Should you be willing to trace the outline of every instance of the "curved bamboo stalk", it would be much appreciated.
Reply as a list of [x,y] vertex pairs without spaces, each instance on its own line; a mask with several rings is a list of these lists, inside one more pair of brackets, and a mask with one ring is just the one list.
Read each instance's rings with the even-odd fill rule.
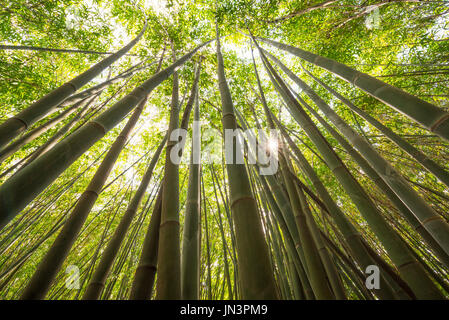
[[[238,257],[238,266],[243,299],[278,299],[272,269],[270,263],[268,249],[266,245],[258,211],[253,195],[252,195],[246,170],[244,165],[236,164],[226,164],[229,179],[231,196],[231,205],[236,235],[236,241]],[[216,24],[217,42],[218,78],[222,107],[222,117],[223,129],[231,129],[235,130],[237,128],[232,99],[227,83],[224,71],[224,64],[222,55],[218,30],[218,26]],[[253,271],[257,265],[258,272]]]
[[97,266],[88,284],[88,286],[82,297],[83,300],[91,300],[98,299],[104,287],[105,282],[113,263],[120,248],[121,244],[127,233],[127,232],[144,196],[149,183],[153,174],[153,171],[159,159],[161,153],[166,142],[167,136],[165,136],[159,146],[152,158],[143,176],[140,184],[136,192],[129,203],[126,210],[107,245]]
[[38,127],[37,127],[5,147],[0,152],[0,163],[2,162],[17,151],[23,146],[32,141],[46,131],[49,130],[68,117],[76,111],[82,101],[76,103],[45,123]]
[[372,96],[388,105],[424,126],[428,130],[435,133],[444,139],[449,140],[449,113],[438,107],[379,80],[373,77],[358,71],[334,60],[320,56],[304,50],[285,44],[264,38],[255,37],[261,41],[288,52],[304,60],[323,68],[340,77],[344,80],[356,86]]
[[444,251],[449,255],[449,226],[443,218],[429,206],[421,196],[415,191],[395,168],[386,160],[364,139],[354,130],[322,99],[314,92],[312,88],[299,78],[276,58],[272,55],[269,55],[276,63],[311,99],[326,116],[340,131],[343,135],[360,153],[368,162],[370,165],[398,197],[404,203],[439,244]]
[[[294,143],[274,114],[272,114],[268,107],[259,78],[253,55],[253,63],[260,94],[259,98],[261,102],[270,128],[274,130],[277,126],[294,152],[299,162],[300,167],[312,182],[315,188],[339,227],[345,237],[351,251],[360,265],[365,268],[373,263],[361,241],[361,236],[350,222],[346,218],[343,213],[333,200],[320,180],[299,149]],[[290,219],[292,215],[290,206],[282,205],[280,208],[284,215],[290,232],[293,238],[299,245],[299,236]],[[272,176],[266,176],[262,181],[266,178],[276,198],[281,203],[287,203],[288,199],[283,192],[275,182]],[[381,289],[376,292],[382,299],[393,299],[394,295],[390,287],[381,276]]]
[[434,174],[438,179],[448,187],[449,187],[449,173],[443,168],[418,149],[405,140],[389,128],[385,126],[376,119],[356,106],[348,99],[344,97],[336,91],[312,74],[307,69],[303,68],[303,70],[317,82],[352,110],[372,125],[381,132],[389,139],[406,152],[430,172]]
[[442,294],[435,286],[422,267],[411,254],[398,236],[390,226],[385,221],[365,191],[354,177],[352,176],[347,168],[316,127],[309,117],[290,93],[280,77],[269,63],[262,51],[260,51],[269,75],[276,89],[285,101],[291,113],[304,130],[309,137],[314,143],[326,161],[331,170],[340,182],[352,200],[389,253],[391,258],[399,270],[404,279],[414,292],[418,298],[427,299],[439,299],[443,298]]
[[306,221],[306,216],[303,210],[298,193],[290,176],[288,160],[285,157],[285,151],[279,157],[282,173],[292,209],[295,214],[295,218],[301,244],[303,248],[305,259],[307,269],[313,291],[317,299],[321,300],[325,299],[326,300],[335,299],[335,297],[328,286],[326,273],[324,269],[316,246]]
[[[293,260],[301,282],[304,287],[304,292],[307,299],[314,300],[315,296],[309,280],[309,272],[307,268],[306,258],[303,250],[303,246],[301,242],[297,225],[295,221],[295,215],[289,200],[287,190],[285,190],[278,179],[273,175],[265,175],[262,180],[266,179],[266,183],[271,187],[271,191],[276,199],[275,202],[279,203],[279,210],[281,213],[281,217],[277,216],[278,221],[283,221],[287,228],[288,232],[291,236],[296,253],[291,256],[299,256],[299,260]],[[235,109],[237,115],[244,130],[248,130],[248,125],[243,117],[237,109]]]
[[[225,274],[228,290],[228,296],[231,301],[234,297],[233,293],[230,275],[229,269],[228,256],[228,247],[224,232],[224,227],[221,215],[221,211],[219,202],[217,194],[217,190],[215,181],[216,179],[218,184],[218,179],[216,175],[212,164],[210,164],[211,170],[210,170],[212,177],[213,188],[214,190],[215,200],[217,204],[217,211],[220,233],[222,241],[223,256],[224,264]],[[201,231],[201,222],[200,220],[199,225]]]
[[[55,117],[16,140],[0,151],[0,163],[4,161],[8,157],[17,151],[24,145],[32,141],[45,131],[50,129],[69,116],[82,104],[84,100],[94,94],[98,94],[106,87],[122,79],[128,78],[136,73],[136,72],[153,64],[153,63],[143,67],[137,68],[142,62],[140,62],[117,76],[98,85],[77,94],[71,96],[63,102],[60,106],[68,105],[73,103],[73,105],[65,110]],[[118,91],[112,96],[110,97],[101,105],[103,106],[107,104],[111,99],[117,95]],[[97,112],[103,107],[99,107],[96,112]],[[157,70],[160,71],[160,63]],[[31,157],[35,155],[34,154],[29,156]],[[163,50],[162,57],[164,54]]]
[[304,193],[303,190],[296,185],[299,197],[303,211],[306,217],[307,222],[307,226],[310,228],[310,232],[313,238],[315,243],[322,262],[330,283],[331,287],[336,299],[341,300],[346,300],[346,296],[341,279],[336,268],[336,267],[332,261],[327,248],[325,247],[322,239],[320,233],[320,231],[315,221],[311,212]]
[[[130,300],[143,300],[150,299],[153,291],[154,281],[157,269],[159,238],[161,216],[162,196],[163,192],[161,188],[157,197],[156,203],[154,207],[153,212],[144,240],[141,254],[138,266],[136,270],[132,285],[130,296]],[[194,98],[188,100],[181,121],[180,128],[187,130],[188,121],[192,107],[194,102]],[[191,88],[194,89],[195,85]]]
[[122,131],[116,139],[100,165],[94,175],[86,189],[82,194],[61,231],[39,264],[21,296],[21,299],[43,299],[50,288],[52,282],[56,276],[75,241],[78,234],[88,215],[95,203],[100,193],[102,188],[108,177],[131,132],[140,116],[146,103],[146,99],[144,99],[135,110]]
[[362,156],[335,130],[314,110],[304,101],[297,95],[298,99],[323,126],[338,142],[350,155],[367,175],[387,197],[409,223],[423,238],[434,252],[441,260],[445,264],[449,267],[449,257],[443,249],[433,237],[408,208],[396,195],[394,192],[384,181]]
[[19,212],[53,181],[91,146],[105,135],[110,130],[114,127],[146,96],[155,88],[188,60],[200,49],[212,41],[210,40],[197,47],[179,59],[174,63],[147,80],[92,121],[88,123],[56,145],[44,155],[10,178],[0,186],[0,227],[2,228]]
[[23,168],[27,166],[36,159],[44,154],[49,150],[55,145],[57,144],[59,139],[61,138],[73,128],[77,122],[83,118],[87,113],[91,104],[98,98],[98,95],[94,95],[91,99],[87,100],[81,108],[79,112],[65,125],[61,128],[51,137],[43,144],[36,150],[33,153],[29,159],[25,163],[20,166],[19,171],[23,169]]
[[[311,300],[315,300],[315,297],[305,270],[304,258],[301,249],[300,251],[301,246],[299,242],[299,234],[292,219],[286,219],[286,211],[292,212],[289,201],[277,182],[275,184],[272,179],[268,179],[272,176],[268,175],[260,178],[265,191],[264,193],[268,199],[271,209],[274,214],[276,219],[280,225],[285,239],[290,258],[293,262],[297,273],[306,299]],[[287,217],[292,217],[292,213]]]
[[142,253],[140,257],[139,263],[136,269],[132,285],[129,300],[145,300],[150,298],[152,294],[157,267],[158,246],[159,234],[159,229],[161,218],[162,194],[162,190],[159,191],[158,195],[144,240],[142,248]]
[[205,193],[203,174],[203,170],[201,170],[201,180],[200,185],[202,192],[200,197],[203,202],[202,209],[203,207],[204,217],[205,236],[206,248],[206,258],[207,276],[206,283],[207,299],[211,300],[213,299],[212,294],[212,279],[211,264],[210,243],[209,230],[208,215],[206,201],[207,199]]
[[[158,264],[158,280],[156,284],[156,299],[167,300],[176,300],[181,298],[181,282],[180,275],[181,271],[179,231],[179,164],[172,161],[172,150],[177,142],[170,139],[167,143],[164,172],[164,184],[162,192],[162,204],[161,221],[159,233]],[[178,72],[173,73],[173,82],[172,95],[170,107],[170,117],[167,135],[171,137],[172,132],[179,128],[179,85]],[[173,60],[176,60],[175,50],[172,42]]]
[[103,71],[107,67],[114,63],[116,61],[132,48],[140,39],[147,29],[147,22],[146,22],[141,32],[135,38],[122,48],[112,55],[99,62],[81,74],[54,90],[25,109],[16,115],[3,122],[0,126],[0,148],[2,148],[15,137],[36,122],[44,117],[55,107]]
[[144,62],[140,62],[135,65],[124,71],[118,75],[99,84],[78,93],[70,96],[61,103],[57,108],[63,107],[70,104],[75,103],[89,96],[100,92],[107,87],[121,80],[129,78],[135,74],[139,71],[144,69],[154,64],[154,62],[144,66],[138,67]]

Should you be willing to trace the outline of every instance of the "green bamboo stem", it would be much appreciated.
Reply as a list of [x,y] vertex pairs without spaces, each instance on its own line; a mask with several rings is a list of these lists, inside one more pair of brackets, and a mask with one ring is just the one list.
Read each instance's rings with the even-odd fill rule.
[[[295,266],[296,271],[299,277],[302,288],[306,299],[311,300],[315,299],[310,283],[306,273],[303,261],[304,261],[302,251],[299,250],[300,247],[299,240],[295,240],[296,236],[299,239],[298,233],[293,220],[293,225],[289,227],[284,218],[284,213],[287,209],[291,212],[291,208],[287,198],[282,193],[280,194],[276,185],[273,185],[273,181],[267,183],[269,175],[261,177],[264,193],[267,198],[273,213],[281,228],[286,244],[289,255]],[[295,231],[290,233],[293,226]],[[295,239],[293,236],[295,233]]]
[[230,276],[229,267],[227,248],[227,243],[224,232],[224,228],[221,213],[220,205],[218,199],[217,192],[215,184],[215,179],[217,179],[213,170],[211,170],[212,174],[212,178],[213,186],[214,190],[215,200],[217,204],[218,226],[219,224],[220,233],[222,241],[222,246],[223,254],[224,266],[226,281],[228,289],[228,296],[231,301],[233,298],[233,294],[231,280]]
[[[235,229],[238,258],[238,270],[241,283],[242,293],[243,299],[277,299],[276,287],[274,281],[273,272],[271,269],[268,250],[265,241],[259,215],[253,195],[252,195],[246,170],[244,166],[239,164],[227,164],[226,166],[230,184],[231,202],[230,206],[232,211]],[[216,26],[217,42],[218,80],[222,106],[222,119],[223,129],[231,129],[235,130],[237,128],[232,99],[227,83],[224,71],[224,66],[218,31],[218,26]],[[257,266],[257,272],[254,271]]]
[[[288,230],[284,221],[278,222],[272,213],[265,217],[269,226],[269,230],[275,240],[275,247],[273,251],[276,258],[276,264],[279,270],[278,275],[278,279],[280,279],[280,287],[283,292],[284,298],[295,298],[299,300],[304,300],[305,296],[301,282],[297,271],[296,270],[296,263],[292,260],[295,258],[299,259],[300,257],[290,254],[294,252],[294,246],[292,241],[289,246],[286,239],[285,243],[286,247],[284,245],[284,239],[281,231],[284,227],[287,233],[285,237],[292,237],[288,234]],[[265,212],[271,212],[270,206],[278,207],[276,204],[271,204],[266,194],[267,190],[264,190],[260,179],[256,179],[257,175],[255,171],[255,167],[252,168],[258,190],[259,198]],[[281,214],[278,208],[276,208],[277,212],[277,216]],[[265,186],[268,187],[265,182]]]
[[68,117],[76,111],[83,101],[81,100],[46,122],[30,131],[28,133],[17,139],[0,151],[0,163],[19,150],[23,146],[27,144],[32,141],[38,137],[43,133],[49,130]]
[[75,132],[57,144],[43,156],[38,158],[29,165],[3,183],[0,187],[0,227],[2,228],[17,214],[67,168],[96,142],[102,138],[106,133],[114,127],[146,96],[156,87],[170,76],[175,70],[181,66],[195,54],[200,49],[213,40],[204,43],[182,57],[165,69],[157,73],[92,121],[86,124]]
[[424,126],[428,130],[435,133],[444,139],[449,140],[449,114],[441,108],[420,99],[373,77],[358,71],[334,60],[320,56],[304,50],[268,39],[258,37],[256,38],[266,43],[288,52],[302,59],[329,71],[346,81],[356,86],[377,99],[388,105]]
[[[158,264],[158,280],[156,286],[156,299],[161,300],[177,300],[181,298],[181,269],[179,221],[179,164],[173,162],[171,158],[171,152],[177,141],[173,141],[169,140],[167,144],[164,172],[164,184],[162,196],[162,204],[161,221],[159,235]],[[178,72],[173,73],[173,85],[170,109],[170,117],[168,131],[169,138],[173,131],[179,128],[179,87]],[[175,61],[175,51],[172,43],[173,57]]]
[[381,132],[389,139],[406,152],[414,159],[430,172],[449,188],[449,172],[439,165],[418,149],[405,140],[395,132],[367,113],[356,106],[348,99],[343,96],[305,69],[303,70],[328,91],[361,117]]
[[203,201],[203,205],[201,207],[203,208],[204,218],[205,235],[206,249],[206,254],[207,274],[207,282],[206,286],[207,290],[207,298],[208,300],[212,300],[212,282],[211,261],[210,246],[209,229],[208,216],[205,193],[203,175],[203,170],[201,170],[202,175],[201,176],[201,181],[200,185],[202,190],[201,200]]
[[106,68],[115,62],[133,47],[140,39],[147,29],[147,23],[146,23],[142,30],[135,38],[122,48],[115,53],[107,57],[76,77],[67,82],[32,104],[21,112],[5,121],[0,126],[0,148],[2,148],[19,134],[47,115],[53,109],[67,98],[102,72]]
[[[270,203],[278,201],[282,217],[278,217],[278,221],[284,222],[286,229],[284,231],[284,235],[291,235],[296,253],[300,260],[299,262],[292,258],[296,268],[297,273],[304,288],[305,297],[310,300],[316,299],[306,273],[308,272],[304,255],[295,221],[294,215],[286,193],[281,187],[278,181],[271,175],[263,177],[262,181],[269,184],[271,189],[275,196],[276,200],[269,194]],[[270,113],[263,89],[260,80],[252,49],[251,51],[253,64],[259,91],[259,97],[266,115],[267,121],[270,129],[275,129],[274,123],[270,116]],[[239,112],[237,114],[244,125],[244,129],[248,129],[246,122]],[[257,124],[257,128],[262,129],[257,119],[254,108],[252,108],[253,114]],[[293,253],[290,253],[291,258],[295,256]],[[276,202],[272,207],[277,207]]]
[[157,269],[158,244],[159,236],[159,228],[161,219],[162,189],[160,189],[153,210],[149,225],[144,240],[142,248],[142,253],[140,257],[139,263],[136,269],[132,285],[129,300],[146,300],[150,299],[153,291],[155,277]]
[[[134,75],[139,71],[144,69],[154,64],[154,62],[143,66],[139,67],[143,62],[137,64],[124,71],[118,75],[99,84],[78,93],[70,96],[61,103],[58,107],[63,107],[70,104],[75,103],[93,94],[96,94],[103,90],[107,87],[124,79],[128,79]],[[163,51],[162,57],[164,53]]]
[[143,176],[139,186],[136,192],[129,203],[126,210],[107,245],[97,266],[88,284],[87,288],[82,297],[83,300],[93,300],[98,299],[104,287],[105,282],[113,263],[134,217],[146,192],[146,190],[150,182],[155,167],[158,161],[166,142],[167,136],[165,136],[155,152]]
[[442,299],[441,293],[435,286],[428,276],[401,241],[401,240],[391,227],[385,221],[365,191],[352,175],[332,148],[319,131],[311,120],[291,94],[276,72],[265,57],[261,51],[266,67],[273,84],[284,100],[289,107],[289,110],[295,119],[302,127],[318,149],[332,171],[366,220],[369,224],[371,228],[384,245],[401,274],[419,298],[428,299]]
[[409,223],[423,238],[430,247],[443,263],[449,266],[449,257],[433,237],[423,226],[415,216],[404,204],[384,181],[362,156],[353,148],[349,142],[345,140],[342,136],[325,121],[319,114],[297,95],[298,99],[309,111],[351,156],[366,174],[387,197],[399,211],[401,214]]
[[313,217],[308,204],[304,193],[302,189],[297,186],[297,190],[303,211],[306,217],[308,226],[315,243],[322,262],[330,283],[332,289],[336,299],[341,300],[346,300],[346,296],[341,279],[335,266],[332,261],[328,251],[322,240],[319,229]]
[[80,197],[75,207],[52,245],[41,261],[21,296],[21,299],[43,299],[50,288],[52,281],[53,281],[72,247],[80,230],[97,199],[99,194],[130,134],[141,114],[146,101],[145,98],[135,110],[122,131],[116,139],[97,170],[86,189]]
[[[162,187],[157,197],[157,201],[153,210],[153,214],[145,236],[139,263],[134,276],[130,295],[130,299],[135,300],[145,300],[150,299],[153,292],[154,282],[157,269],[160,225],[161,223]],[[188,122],[195,98],[194,97],[187,102],[181,121],[180,128],[187,130]],[[195,81],[193,87],[195,89]]]
[[55,134],[36,150],[33,153],[27,160],[24,164],[22,164],[18,170],[20,170],[27,166],[36,159],[44,154],[49,150],[55,145],[57,144],[60,139],[74,127],[76,123],[82,119],[87,113],[91,104],[99,97],[95,96],[88,100],[87,99],[85,104],[81,108],[79,112],[65,125],[55,132]]
[[303,248],[305,259],[306,267],[313,291],[317,299],[322,300],[330,300],[335,298],[328,285],[327,280],[327,276],[322,264],[316,245],[313,239],[306,220],[306,216],[304,212],[295,186],[290,176],[288,161],[285,157],[284,151],[279,157],[280,166],[290,201],[291,207],[295,215],[295,220],[298,228],[300,241]]
[[[269,215],[266,216],[267,229],[270,236],[270,242],[272,246],[273,260],[273,264],[274,268],[277,272],[277,283],[280,288],[279,296],[283,299],[291,299],[291,291],[290,286],[287,279],[287,270],[290,271],[289,268],[290,266],[295,268],[293,262],[289,261],[288,257],[284,255],[285,250],[284,249],[279,230],[272,222]],[[295,287],[298,292],[300,287],[297,282]],[[263,204],[264,209],[268,208]]]
[[[299,235],[298,229],[295,221],[295,217],[286,192],[277,180],[274,175],[265,175],[262,179],[262,181],[266,180],[269,185],[272,192],[276,199],[277,200],[272,200],[279,203],[279,209],[282,215],[282,219],[278,217],[278,220],[285,221],[288,231],[292,238],[294,244],[293,246],[299,258],[299,262],[294,260],[295,264],[300,280],[304,287],[305,294],[307,299],[312,300],[316,298],[311,287],[310,282],[308,279],[308,272],[304,254]],[[237,109],[235,109],[237,116],[238,116],[244,130],[248,130],[248,125],[243,117]]]
[[192,91],[191,97],[193,96],[195,101],[194,116],[194,124],[192,130],[192,141],[191,162],[189,168],[189,178],[185,211],[184,218],[184,224],[182,242],[181,269],[181,297],[185,300],[199,300],[199,290],[200,272],[199,268],[200,260],[200,236],[199,232],[200,214],[200,161],[200,155],[198,151],[193,148],[200,145],[201,140],[198,123],[200,119],[199,110],[199,105],[197,93],[198,82],[200,73],[200,65],[199,63],[196,71],[195,82]]
[[[343,231],[349,244],[357,259],[363,265],[367,266],[372,263],[364,247],[360,241],[360,236],[346,218],[332,199],[324,186],[292,140],[285,132],[284,127],[279,122],[269,109],[260,82],[255,61],[253,55],[253,63],[255,72],[260,94],[260,99],[265,112],[268,123],[271,129],[275,129],[275,122],[287,140],[289,145],[294,149],[295,153],[299,153],[298,157],[302,160],[300,164],[304,163],[302,169],[313,183],[318,192],[325,201],[329,207],[333,209],[336,214],[336,219]],[[384,285],[385,281],[381,277],[382,287],[380,291],[380,296],[386,299],[390,299],[394,296],[388,285]],[[284,198],[281,190],[277,188],[275,190],[278,199]],[[274,187],[273,182],[271,182],[272,188]],[[282,202],[286,202],[285,198]],[[290,227],[290,231],[294,228]],[[266,178],[273,178],[269,176]],[[292,233],[293,236],[296,233]]]
[[370,165],[398,197],[410,210],[424,227],[434,238],[445,252],[449,255],[449,226],[438,213],[433,210],[425,201],[408,183],[396,169],[386,160],[364,139],[354,130],[322,99],[303,81],[272,55],[269,55],[279,66],[311,99],[319,108],[331,121],[368,162]]

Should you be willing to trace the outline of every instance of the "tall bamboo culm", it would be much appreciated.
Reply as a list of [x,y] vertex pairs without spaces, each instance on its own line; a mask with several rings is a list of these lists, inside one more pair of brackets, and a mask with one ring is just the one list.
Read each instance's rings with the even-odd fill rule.
[[118,252],[134,217],[139,209],[141,203],[151,179],[155,167],[159,159],[166,142],[167,136],[165,136],[155,152],[143,176],[139,186],[129,203],[125,212],[121,218],[119,223],[115,230],[102,254],[101,258],[88,284],[87,288],[82,297],[83,300],[93,300],[99,298],[104,287],[106,279],[115,260]]
[[418,298],[427,299],[441,299],[442,295],[399,237],[395,232],[387,223],[356,179],[351,175],[349,171],[334,151],[299,104],[294,98],[280,77],[270,64],[261,50],[260,52],[270,77],[275,87],[287,104],[292,115],[305,131],[306,133],[315,144],[331,169],[368,223],[377,236],[385,246],[392,259],[407,283],[413,290]]
[[30,202],[63,172],[67,168],[96,142],[102,138],[105,134],[123,120],[126,115],[135,108],[138,103],[162,82],[168,78],[173,72],[187,61],[200,49],[212,41],[211,40],[202,44],[183,56],[174,63],[147,80],[131,92],[100,115],[57,144],[45,154],[34,161],[29,165],[3,183],[0,187],[0,228],[2,228],[13,218]]
[[435,133],[445,139],[449,141],[449,113],[438,107],[379,80],[373,77],[353,69],[343,64],[331,59],[323,57],[301,49],[265,38],[257,37],[257,39],[290,53],[302,59],[327,70],[359,88],[372,96],[388,105],[424,126],[428,130]]
[[[162,204],[162,197],[163,191],[161,188],[157,197],[156,203],[154,207],[152,216],[146,232],[138,266],[136,270],[132,285],[130,296],[130,299],[137,300],[143,300],[150,299],[153,292],[154,283],[157,267],[159,244],[159,238]],[[180,126],[181,129],[187,130],[190,115],[196,95],[194,93],[198,88],[197,81],[200,79],[196,77],[194,81],[190,95],[185,107]],[[184,149],[180,149],[181,156]]]
[[191,94],[195,97],[194,120],[192,128],[192,141],[191,162],[189,168],[189,177],[185,210],[182,243],[181,268],[181,298],[189,300],[199,300],[199,292],[200,272],[199,268],[200,260],[200,234],[199,230],[200,218],[200,163],[201,159],[200,150],[196,149],[201,143],[199,120],[200,120],[198,88],[198,84],[201,67],[198,62],[195,79],[194,89]]
[[[156,288],[156,299],[165,300],[177,300],[181,298],[181,282],[180,275],[181,271],[180,258],[179,207],[179,163],[174,162],[175,153],[173,148],[178,142],[178,136],[171,137],[179,127],[179,87],[178,72],[173,73],[173,80],[172,97],[170,107],[170,116],[168,132],[167,133],[169,138],[167,142],[164,172],[164,181],[162,193],[162,203],[161,220],[159,234],[158,265],[158,270]],[[172,43],[173,59],[176,60],[175,50]]]
[[[345,238],[352,253],[359,264],[364,268],[375,263],[369,255],[365,247],[362,242],[361,236],[350,222],[346,218],[344,214],[333,200],[320,180],[297,146],[286,132],[282,125],[273,113],[269,110],[260,82],[255,62],[253,56],[253,62],[259,89],[261,102],[270,128],[275,129],[277,126],[296,156],[295,160],[300,160],[299,165],[302,170],[311,181],[327,208],[327,210],[332,216]],[[266,180],[275,196],[277,202],[279,200],[279,207],[285,218],[285,221],[292,236],[296,241],[296,248],[299,248],[299,236],[291,221],[292,210],[288,203],[288,199],[272,176],[266,176]],[[380,278],[381,288],[375,292],[382,299],[395,299],[395,294],[392,288],[386,281],[382,275]],[[254,41],[258,49],[261,47]],[[308,284],[304,280],[302,284]]]
[[353,129],[322,99],[313,91],[313,89],[300,79],[290,70],[276,58],[270,54],[269,56],[310,98],[326,116],[339,130],[343,135],[360,153],[368,162],[378,175],[409,209],[433,237],[447,254],[449,254],[449,226],[439,214],[433,210],[421,196],[415,191],[395,168],[386,160],[363,138]]
[[[127,123],[114,142],[83,193],[80,197],[74,209],[70,214],[61,231],[44,257],[38,266],[27,286],[21,296],[22,299],[43,299],[53,281],[72,247],[80,230],[97,199],[116,161],[124,147],[132,130],[135,126],[142,113],[148,98],[145,98],[134,111]],[[165,51],[163,50],[158,66],[155,73],[159,72],[161,68]]]
[[343,96],[319,79],[306,69],[302,68],[305,72],[334,96],[342,102],[353,111],[381,132],[399,147],[406,152],[430,172],[435,175],[438,179],[448,187],[449,187],[449,172],[431,159],[421,151],[408,142],[399,135],[376,119],[358,107],[348,99]]
[[51,285],[74,243],[79,232],[96,201],[112,169],[130,134],[141,114],[147,99],[144,99],[136,109],[124,128],[114,142],[85,190],[80,197],[75,207],[52,245],[41,261],[21,296],[21,299],[43,299],[50,288]]
[[59,104],[86,84],[102,72],[106,68],[115,62],[133,47],[141,38],[147,28],[147,21],[141,32],[129,43],[115,53],[99,62],[89,69],[51,92],[16,115],[10,118],[0,125],[0,149],[2,148],[20,133],[28,128],[37,121],[43,118]]
[[[226,166],[230,186],[231,206],[236,236],[237,255],[238,263],[238,271],[240,279],[242,296],[243,299],[278,299],[274,278],[274,274],[271,265],[267,245],[265,241],[259,214],[254,196],[252,194],[245,166],[241,164],[228,163]],[[223,130],[229,129],[233,130],[237,129],[233,103],[224,72],[224,64],[221,50],[218,25],[216,25],[217,56],[219,89],[221,98],[222,108],[222,118]],[[232,144],[235,151],[236,144],[234,140]],[[227,159],[227,162],[232,162],[233,159]],[[230,144],[225,141],[225,146]]]

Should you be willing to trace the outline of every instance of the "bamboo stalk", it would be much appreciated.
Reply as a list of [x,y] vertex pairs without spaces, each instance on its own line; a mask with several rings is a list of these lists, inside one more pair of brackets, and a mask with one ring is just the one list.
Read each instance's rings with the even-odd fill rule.
[[127,140],[130,133],[134,127],[141,114],[146,103],[146,98],[136,109],[126,125],[115,141],[106,155],[86,189],[80,197],[76,205],[65,224],[50,248],[41,261],[21,296],[21,299],[43,299],[50,288],[52,282],[57,274],[75,241],[78,234],[87,217],[99,195],[104,184]]
[[430,172],[434,174],[438,179],[448,187],[449,187],[449,174],[446,170],[431,159],[421,151],[408,142],[389,128],[385,126],[367,113],[356,106],[348,99],[339,94],[339,93],[323,82],[308,71],[305,68],[304,71],[322,86],[352,110],[380,131],[389,139],[406,152]]
[[50,111],[72,94],[91,80],[116,61],[132,48],[140,39],[147,29],[147,21],[141,32],[131,41],[121,49],[96,64],[81,74],[62,85],[34,103],[16,115],[3,122],[0,126],[0,148],[2,148],[15,137],[20,133],[29,128],[32,124],[46,116]]
[[194,149],[201,144],[200,129],[197,122],[200,120],[199,110],[198,93],[198,84],[200,73],[200,64],[198,64],[196,72],[195,81],[191,95],[195,98],[194,119],[195,122],[192,129],[192,146],[191,163],[189,169],[189,179],[185,212],[184,219],[184,225],[182,243],[181,268],[181,299],[194,300],[199,300],[199,278],[200,251],[200,236],[199,232],[200,212],[200,164],[200,151]]
[[96,118],[82,127],[71,135],[60,142],[56,145],[44,155],[10,178],[0,186],[0,227],[2,228],[18,213],[77,159],[90,147],[99,140],[110,130],[114,127],[147,95],[156,87],[170,76],[175,70],[181,66],[195,54],[200,49],[211,42],[212,40],[204,43],[182,57],[165,69],[161,71],[149,79]]
[[126,210],[107,245],[89,283],[87,288],[82,297],[83,300],[91,300],[98,299],[104,287],[104,284],[121,245],[126,235],[133,218],[138,210],[147,188],[153,174],[153,171],[159,159],[161,153],[166,142],[167,136],[165,136],[155,152],[143,176],[140,184],[136,192],[129,203]]
[[347,140],[360,152],[370,165],[416,217],[422,225],[433,237],[438,243],[445,253],[449,255],[449,226],[425,201],[408,183],[396,169],[386,160],[364,139],[354,130],[323,100],[306,83],[300,79],[277,59],[273,56],[269,55],[294,82],[303,90],[340,131]]
[[286,44],[264,38],[256,37],[261,41],[288,52],[302,59],[329,71],[346,81],[356,86],[372,96],[419,123],[432,132],[449,141],[449,113],[434,105],[420,99],[397,88],[368,75],[358,71],[338,62]]
[[360,212],[365,218],[376,235],[383,243],[405,280],[414,291],[418,298],[429,299],[442,299],[441,293],[436,287],[425,272],[403,244],[394,231],[386,222],[381,215],[364,190],[352,175],[319,131],[311,120],[291,94],[274,69],[273,69],[261,51],[266,67],[273,84],[287,104],[292,115],[303,128],[325,159],[329,167],[345,189]]
[[[243,299],[277,299],[276,287],[274,281],[273,272],[271,269],[268,251],[263,234],[259,215],[253,195],[252,195],[245,167],[239,164],[226,164],[229,179],[231,198],[231,205],[236,235],[236,241],[238,257],[238,267],[241,284]],[[222,117],[223,129],[237,129],[236,123],[231,95],[227,83],[224,71],[224,66],[219,37],[218,27],[216,24],[217,42],[218,79],[222,106]],[[232,141],[235,149],[235,141]],[[254,272],[256,266],[258,271]]]

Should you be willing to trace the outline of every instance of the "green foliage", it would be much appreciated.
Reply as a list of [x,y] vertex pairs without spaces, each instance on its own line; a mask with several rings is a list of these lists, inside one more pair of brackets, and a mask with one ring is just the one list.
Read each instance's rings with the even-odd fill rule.
[[[12,0],[0,2],[0,44],[110,52],[118,50],[138,33],[148,18],[149,27],[143,38],[131,51],[82,90],[99,83],[142,61],[156,63],[136,73],[130,79],[115,83],[103,90],[96,106],[106,102],[105,110],[153,74],[163,49],[166,45],[163,68],[172,63],[170,41],[174,44],[178,58],[199,44],[215,37],[215,21],[220,25],[225,69],[235,108],[241,112],[251,127],[257,126],[250,107],[254,107],[260,123],[267,127],[262,105],[252,89],[257,89],[248,37],[242,34],[249,32],[289,44],[338,61],[402,89],[444,109],[448,110],[449,36],[448,5],[446,1],[392,2],[366,14],[361,14],[368,6],[383,3],[379,0],[362,1],[354,0],[337,1],[327,8],[316,9],[279,22],[271,20],[318,5],[322,0],[232,0],[210,1],[89,0],[49,1]],[[79,298],[85,289],[95,261],[94,256],[101,253],[139,183],[151,155],[167,130],[172,83],[170,78],[153,91],[129,142],[121,154],[80,235],[47,297],[51,299]],[[64,220],[93,175],[104,154],[125,124],[125,120],[84,154],[0,233],[0,298],[5,299],[17,298],[57,234],[50,231]],[[106,56],[96,54],[0,49],[0,121],[6,120]],[[434,176],[426,171],[411,157],[387,139],[376,129],[351,111],[310,78],[302,69],[299,60],[270,47],[265,47],[312,87],[352,127],[363,136],[413,184],[415,189],[448,222],[449,192]],[[208,288],[207,257],[204,219],[201,228],[201,298],[230,298],[225,281],[223,246],[218,219],[219,213],[223,222],[232,289],[239,291],[234,280],[236,269],[232,223],[227,195],[228,180],[220,162],[214,168],[225,197],[215,201],[211,167],[203,164],[202,171],[206,199],[202,199],[202,216],[207,210],[212,288]],[[371,246],[386,262],[391,263],[385,250],[331,172],[321,159],[313,143],[293,120],[272,86],[255,49],[256,62],[269,108],[279,117],[333,198]],[[428,132],[408,118],[327,72],[302,61],[305,68],[419,149],[444,168],[449,170],[448,143]],[[147,191],[149,212],[142,205],[126,238],[134,244],[127,249],[123,245],[113,268],[103,298],[115,299],[126,298],[139,257],[140,251],[163,172],[163,154]],[[440,264],[417,233],[399,214],[385,196],[328,133],[318,124],[323,134],[385,216],[388,222],[425,262],[428,267],[448,284],[449,270]],[[221,108],[217,82],[215,47],[213,43],[199,53],[204,57],[199,84],[200,114],[204,129],[214,128],[221,132]],[[30,154],[69,121],[70,117],[22,148],[0,165],[3,172]],[[182,112],[193,82],[195,61],[189,61],[180,70],[180,100],[185,96]],[[66,267],[70,265],[80,266],[82,285],[80,292],[65,288]],[[183,164],[180,168],[180,221],[182,230],[188,168]],[[318,225],[339,245],[341,237],[333,222],[318,218]],[[351,283],[344,281],[351,298],[360,297]],[[295,165],[293,169],[305,184],[312,186]],[[49,120],[54,114],[33,125],[33,129]],[[309,199],[313,210],[320,212],[319,206]],[[70,132],[89,119],[90,112]],[[3,183],[12,173],[0,177]],[[107,101],[123,85],[122,91]],[[203,141],[203,149],[212,141]],[[265,201],[258,192],[258,200]]]

